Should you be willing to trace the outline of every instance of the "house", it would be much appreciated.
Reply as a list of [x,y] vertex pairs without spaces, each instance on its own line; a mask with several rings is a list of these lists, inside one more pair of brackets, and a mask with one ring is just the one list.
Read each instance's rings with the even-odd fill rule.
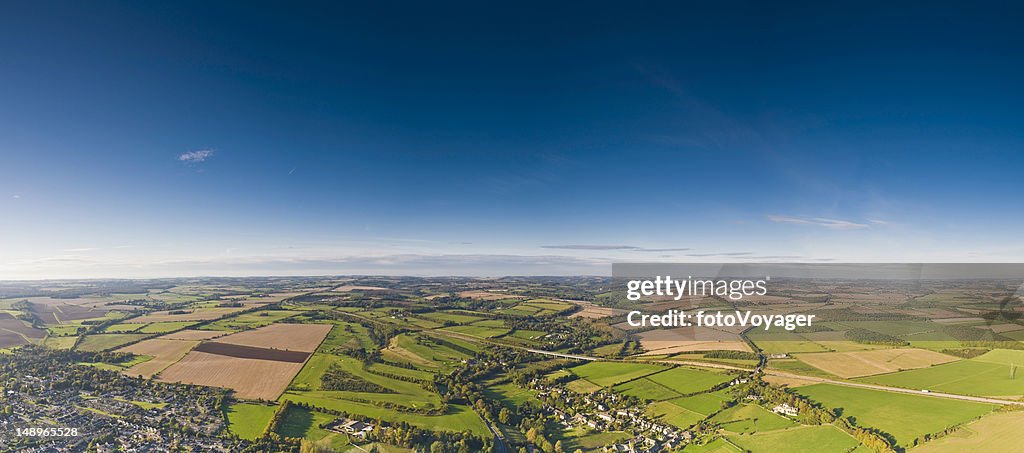
[[783,403],[774,407],[772,410],[774,413],[787,416],[794,417],[798,415],[798,409],[789,405],[788,403]]

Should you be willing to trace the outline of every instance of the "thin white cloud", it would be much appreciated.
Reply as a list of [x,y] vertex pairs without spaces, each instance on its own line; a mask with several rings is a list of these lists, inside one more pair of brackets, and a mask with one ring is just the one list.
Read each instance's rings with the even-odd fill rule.
[[890,225],[890,222],[885,220],[875,219],[868,219],[868,222],[873,224],[885,226],[883,225]]
[[16,194],[12,195],[12,198],[15,199],[20,199],[21,197],[21,195],[19,194]]
[[200,163],[206,161],[214,155],[214,150],[210,149],[205,149],[201,150],[190,151],[179,155],[178,160],[182,162],[191,163]]
[[89,252],[99,250],[98,248],[94,247],[81,247],[79,248],[75,248],[65,249],[62,251],[69,252]]
[[837,230],[852,230],[870,228],[868,224],[843,220],[813,217],[799,217],[775,215],[769,215],[768,218],[771,222],[823,227],[828,229]]
[[578,250],[610,251],[619,250],[645,252],[670,252],[687,251],[691,249],[687,248],[650,248],[628,245],[600,244],[564,244],[562,245],[542,245],[541,248],[549,249]]

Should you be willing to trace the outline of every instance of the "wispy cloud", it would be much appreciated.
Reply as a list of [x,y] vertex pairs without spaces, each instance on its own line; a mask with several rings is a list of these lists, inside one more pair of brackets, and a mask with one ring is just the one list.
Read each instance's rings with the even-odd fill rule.
[[206,161],[214,155],[214,150],[210,149],[199,150],[191,151],[184,153],[178,156],[178,160],[182,162],[189,163],[200,163]]
[[868,219],[868,222],[872,224],[881,225],[890,225],[891,222],[885,220],[875,219]]
[[837,230],[851,230],[869,228],[870,226],[864,223],[858,223],[850,221],[815,217],[799,217],[775,215],[769,215],[768,218],[771,222],[823,227],[828,229]]
[[752,255],[754,252],[718,252],[714,253],[699,253],[687,254],[687,256],[694,257],[702,257],[725,256],[743,256]]
[[616,250],[645,252],[670,252],[687,251],[691,249],[687,248],[648,248],[636,246],[626,245],[587,244],[566,244],[562,245],[542,245],[541,248],[550,249],[575,250],[615,251]]
[[64,249],[65,252],[89,252],[99,250],[98,248],[94,247],[79,247],[81,248],[76,248]]
[[15,199],[20,199],[21,197],[21,195],[19,194],[16,194],[12,195],[12,198]]

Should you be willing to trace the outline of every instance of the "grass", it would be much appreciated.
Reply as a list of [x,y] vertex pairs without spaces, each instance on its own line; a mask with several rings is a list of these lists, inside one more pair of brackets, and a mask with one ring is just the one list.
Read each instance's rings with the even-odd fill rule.
[[669,401],[670,403],[700,414],[707,415],[720,410],[723,402],[727,401],[731,398],[725,395],[725,389],[717,392],[701,394],[679,398]]
[[682,429],[686,429],[704,419],[706,415],[692,411],[667,401],[662,401],[647,406],[646,411],[647,415]]
[[533,391],[521,388],[512,383],[504,383],[502,384],[490,385],[486,387],[484,392],[489,400],[501,401],[507,407],[514,409],[529,402],[539,406],[540,402],[537,398]]
[[129,400],[118,397],[115,397],[114,399],[132,404],[147,410],[156,408],[160,409],[166,407],[167,403],[155,403],[140,401]]
[[276,410],[277,406],[259,404],[241,403],[234,403],[227,407],[226,414],[229,424],[230,431],[241,438],[251,440],[260,437],[268,425]]
[[728,435],[727,439],[744,450],[755,452],[773,452],[777,451],[814,453],[819,452],[846,452],[858,445],[858,441],[833,425],[822,425],[820,426],[803,426],[798,428],[767,432],[762,432],[751,435]]
[[375,405],[335,398],[329,394],[334,392],[299,392],[287,391],[281,396],[280,401],[289,400],[295,402],[303,402],[313,406],[356,414],[377,419],[385,420],[391,423],[405,422],[424,429],[456,432],[468,430],[479,436],[491,437],[490,432],[476,413],[466,405],[450,404],[447,414],[436,416],[422,415],[407,411],[387,409]]
[[149,335],[143,334],[99,334],[95,335],[90,335],[84,338],[77,348],[78,350],[87,351],[100,351],[112,349],[134,341],[145,338]]
[[47,338],[41,343],[45,346],[55,349],[70,349],[74,344],[78,337],[51,337],[53,336]]
[[1024,395],[1024,366],[1018,367],[1012,375],[1010,363],[1024,356],[1024,351],[994,350],[977,358],[944,364],[931,367],[863,378],[858,380],[879,384],[914,389],[921,389],[966,395],[1015,398]]
[[459,333],[481,338],[492,338],[501,336],[506,334],[511,330],[504,327],[492,327],[476,325],[465,325],[448,327],[441,330]]
[[985,451],[992,452],[1015,451],[1020,449],[1020,428],[1024,423],[1024,412],[1020,411],[993,414],[982,418],[966,425],[947,436],[927,442],[913,450],[914,453],[957,453],[971,451]]
[[289,310],[262,310],[254,312],[242,314],[237,316],[230,316],[227,318],[219,320],[205,326],[204,329],[213,330],[240,330],[265,326],[276,322],[302,313],[301,311]]
[[651,381],[649,378],[641,378],[618,385],[613,388],[614,391],[628,396],[633,396],[643,401],[663,401],[679,397],[681,395],[662,385]]
[[707,390],[719,384],[730,381],[733,377],[730,375],[723,373],[680,366],[670,370],[651,375],[646,378],[656,383],[671,389],[683,395],[696,393]]
[[716,414],[710,421],[718,423],[727,431],[734,433],[747,434],[785,429],[799,426],[796,422],[777,414],[773,413],[758,405],[750,404],[742,404],[731,407]]
[[482,317],[456,313],[446,312],[439,312],[435,312],[420,314],[420,317],[442,322],[449,321],[457,323],[469,323],[485,319]]
[[178,322],[173,321],[169,322],[158,322],[149,324],[136,331],[140,333],[165,333],[180,330],[195,324],[195,322]]
[[318,427],[333,420],[338,417],[320,412],[294,406],[290,406],[285,414],[276,432],[284,437],[301,438],[316,442],[326,439],[331,443],[331,447],[336,448],[342,447],[348,444],[347,436],[320,428]]
[[606,362],[595,361],[569,369],[572,373],[602,387],[608,387],[665,370],[666,367],[658,365],[636,363]]
[[817,384],[793,389],[798,393],[832,408],[842,408],[841,416],[854,417],[858,425],[875,428],[893,436],[899,445],[907,446],[916,438],[924,435],[941,431],[951,426],[966,422],[992,411],[996,406],[988,404],[888,392],[826,384]]
[[624,442],[631,437],[628,433],[612,431],[606,432],[592,431],[583,427],[579,427],[570,430],[560,431],[553,434],[551,441],[556,442],[562,440],[564,451],[571,452],[579,449],[587,452],[596,451],[600,451],[604,446]]

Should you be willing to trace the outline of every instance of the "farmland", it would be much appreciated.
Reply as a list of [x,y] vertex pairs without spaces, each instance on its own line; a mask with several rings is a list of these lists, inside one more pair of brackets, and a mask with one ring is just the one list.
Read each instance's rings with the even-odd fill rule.
[[302,367],[301,363],[239,358],[195,351],[191,351],[179,361],[162,371],[159,376],[160,381],[175,383],[175,382],[232,389],[238,398],[256,400],[274,400],[283,392],[292,378]]
[[[681,328],[632,330],[622,322],[623,305],[606,306],[607,280],[532,281],[361,277],[338,279],[185,282],[126,293],[136,306],[114,296],[88,295],[79,300],[33,297],[43,309],[7,300],[0,308],[0,318],[18,344],[37,343],[77,353],[103,351],[103,360],[80,364],[159,382],[229,389],[220,408],[228,432],[247,442],[298,450],[298,437],[325,447],[395,450],[412,446],[428,451],[437,433],[480,446],[499,442],[488,425],[500,432],[509,452],[531,446],[541,451],[561,441],[563,449],[599,451],[609,444],[682,442],[685,433],[695,439],[683,451],[867,451],[854,434],[857,428],[875,433],[874,441],[905,449],[916,441],[930,448],[977,445],[997,450],[991,439],[1017,420],[991,404],[856,388],[836,384],[848,380],[908,389],[1014,399],[1024,396],[1016,368],[1024,363],[1024,351],[1006,342],[1024,329],[1011,318],[988,322],[976,313],[949,306],[908,307],[896,315],[884,307],[864,306],[862,300],[903,300],[893,296],[873,298],[866,292],[813,289],[762,300],[749,308],[761,313],[784,313],[790,296],[800,309],[825,314],[817,328],[778,332]],[[345,418],[380,427],[380,438],[366,439],[330,426]],[[24,310],[59,315],[64,311],[89,314],[88,318],[31,324]],[[698,305],[703,309],[722,306],[722,300],[661,301],[641,308]],[[836,291],[835,301],[853,300],[848,307],[806,303],[823,300],[822,291]],[[778,404],[806,402],[797,415],[778,415]],[[426,443],[409,443],[393,436],[408,428]],[[820,424],[810,423],[809,406],[828,412]],[[921,299],[932,305],[946,299],[937,296]],[[757,377],[750,372],[759,367],[768,374]],[[944,316],[939,320],[923,319],[924,314]],[[811,378],[832,379],[834,383],[814,382]]]
[[798,393],[832,408],[841,408],[844,417],[855,417],[859,424],[878,429],[893,436],[899,445],[908,446],[917,438],[941,431],[951,426],[970,421],[994,410],[995,406],[987,404],[934,398],[825,384],[818,384],[795,388]]
[[182,358],[200,342],[196,341],[181,341],[161,339],[148,339],[117,350],[121,352],[126,352],[143,356],[151,357],[150,359],[124,370],[125,374],[134,376],[151,377]]

